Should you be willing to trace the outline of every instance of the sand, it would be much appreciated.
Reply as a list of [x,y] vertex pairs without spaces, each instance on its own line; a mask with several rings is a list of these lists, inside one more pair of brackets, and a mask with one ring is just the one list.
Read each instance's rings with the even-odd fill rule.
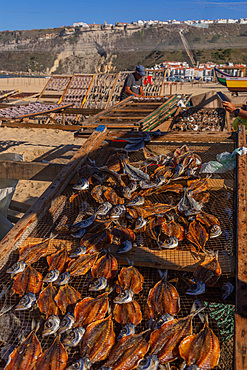
[[[86,139],[74,139],[74,132],[68,131],[34,128],[9,128],[0,126],[0,152],[16,153],[23,154],[25,161],[38,161],[42,155],[44,159],[56,163],[66,163],[80,147]],[[19,180],[13,199],[14,200],[32,205],[41,195],[50,184],[50,182],[46,182]],[[22,92],[41,92],[48,80],[44,78],[0,78],[0,90],[7,90],[18,89]],[[164,89],[165,94],[175,93],[180,94],[191,94],[196,95],[212,91],[222,91],[231,97],[227,89],[221,85],[214,83],[195,84],[187,83],[182,84],[178,83],[177,85],[166,86]],[[247,94],[241,94],[238,99],[247,100]],[[52,157],[48,157],[52,150],[54,152]],[[234,97],[233,102],[238,101]]]

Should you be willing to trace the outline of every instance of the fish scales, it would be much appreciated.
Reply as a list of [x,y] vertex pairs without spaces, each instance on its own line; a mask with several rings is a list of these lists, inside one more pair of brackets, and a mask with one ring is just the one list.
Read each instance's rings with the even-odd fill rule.
[[137,365],[138,361],[144,357],[147,352],[149,348],[149,343],[144,339],[143,332],[139,334],[132,334],[122,338],[113,348],[105,365],[109,367],[113,370],[129,370],[133,369]]
[[109,354],[111,349],[115,342],[115,334],[113,328],[113,323],[110,315],[106,319],[98,320],[88,325],[82,341],[80,344],[80,352],[82,357],[88,357],[92,363],[94,363],[106,359]]
[[34,331],[32,331],[28,336],[10,355],[7,363],[5,367],[5,370],[11,370],[15,369],[22,370],[27,370],[25,369],[33,370],[35,366],[36,362],[36,361],[40,355],[41,355],[42,351],[41,345]]
[[109,303],[108,294],[110,293],[104,293],[94,298],[88,297],[85,298],[81,301],[76,304],[74,311],[75,319],[76,319],[75,326],[78,327],[82,326],[86,326],[90,324],[95,321],[103,319],[108,311],[109,307]]
[[21,272],[14,277],[13,290],[13,291],[21,296],[25,295],[25,294],[30,292],[36,294],[38,294],[42,288],[43,284],[42,281],[43,277],[42,274],[37,271],[37,270],[30,266],[27,266],[25,270]]

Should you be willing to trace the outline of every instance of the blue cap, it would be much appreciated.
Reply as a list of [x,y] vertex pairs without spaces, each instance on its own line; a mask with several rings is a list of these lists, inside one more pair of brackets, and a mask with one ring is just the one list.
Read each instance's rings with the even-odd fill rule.
[[142,65],[138,65],[136,68],[136,71],[141,75],[139,76],[143,76],[141,77],[145,76],[145,67]]

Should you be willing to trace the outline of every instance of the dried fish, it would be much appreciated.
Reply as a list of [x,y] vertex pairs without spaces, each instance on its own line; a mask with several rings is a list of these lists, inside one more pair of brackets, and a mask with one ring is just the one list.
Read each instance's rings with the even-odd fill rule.
[[59,308],[58,308],[54,299],[57,293],[57,289],[51,284],[53,283],[49,283],[49,285],[41,292],[39,297],[37,301],[37,304],[41,313],[45,314],[47,318],[53,314],[58,315],[59,313]]
[[27,267],[24,271],[17,274],[14,279],[13,287],[13,291],[21,296],[25,295],[25,294],[31,292],[29,293],[39,294],[39,293],[42,288],[43,283],[42,282],[42,274],[37,271],[37,270],[30,266],[27,266]]
[[108,201],[103,203],[98,207],[98,208],[96,212],[97,215],[103,216],[107,214],[110,210],[112,208],[112,204]]
[[70,305],[72,305],[79,301],[81,298],[81,294],[76,290],[72,287],[67,284],[63,286],[60,286],[59,291],[55,297],[54,296],[54,301],[55,301],[62,314],[65,315],[67,308]]
[[173,316],[177,315],[180,309],[180,298],[178,293],[175,287],[164,278],[157,283],[155,285],[149,292],[148,298],[147,302],[149,310],[149,316],[153,319],[157,319],[157,317],[161,317],[165,314],[169,314]]
[[150,179],[149,175],[140,170],[133,166],[129,164],[122,158],[122,162],[124,170],[124,173],[127,174],[132,181],[142,181],[140,180],[146,181],[150,181]]
[[133,246],[131,241],[127,240],[126,240],[122,242],[120,247],[118,248],[117,253],[126,253],[131,250]]
[[115,334],[113,328],[113,324],[111,315],[104,319],[98,320],[88,325],[82,341],[80,344],[80,351],[82,358],[87,357],[93,363],[101,361],[107,358],[109,354],[111,349],[115,342]]
[[[130,267],[123,267],[120,272],[118,276],[118,284],[120,288],[120,290],[117,286],[117,292],[119,292],[123,290],[131,290],[134,294],[138,294],[142,289],[142,287],[144,279],[143,275],[133,266],[128,266]],[[120,302],[115,302],[118,303]]]
[[114,318],[115,321],[123,325],[125,325],[131,323],[136,326],[137,325],[142,321],[142,314],[141,309],[138,303],[134,299],[133,301],[125,304],[116,304],[113,312]]
[[11,370],[15,369],[24,370],[26,369],[33,370],[35,366],[36,362],[36,361],[40,355],[41,355],[42,351],[41,345],[36,335],[35,331],[32,331],[28,336],[10,355],[7,363],[5,367],[5,370]]
[[191,222],[189,226],[189,229],[186,235],[187,240],[188,240],[194,244],[200,249],[198,250],[204,250],[205,245],[209,237],[208,233],[207,233],[206,229],[203,225],[198,222],[194,220],[194,221]]
[[104,277],[99,277],[99,278],[94,281],[94,282],[90,284],[89,289],[89,291],[100,291],[106,288],[107,286],[107,279]]
[[124,370],[122,369],[129,370],[135,368],[138,363],[145,355],[149,349],[149,345],[148,341],[143,337],[147,332],[142,332],[138,334],[132,334],[124,337],[119,341],[117,343],[113,348],[105,365],[107,367],[113,370]]
[[101,204],[105,202],[104,193],[107,189],[107,187],[99,185],[95,186],[91,191],[91,195],[96,201],[97,202]]
[[65,265],[70,259],[68,256],[67,247],[65,247],[55,253],[51,254],[52,255],[47,256],[47,262],[49,266],[49,271],[55,270],[55,269],[59,271],[61,273],[63,270],[65,266]]
[[214,238],[220,236],[222,233],[222,231],[219,225],[215,224],[217,225],[214,225],[210,228],[209,235],[210,238]]
[[67,331],[68,330],[72,329],[75,323],[75,318],[73,314],[71,313],[69,313],[65,315],[62,320],[59,327],[59,333],[61,334]]
[[210,287],[210,286],[214,286],[220,277],[222,272],[220,265],[218,261],[218,253],[217,253],[209,260],[207,260],[199,264],[193,274],[195,282],[201,282]]
[[212,369],[217,366],[219,361],[220,355],[220,351],[219,340],[213,332],[208,326],[208,322],[205,322],[203,329],[197,334],[186,336],[181,342],[179,346],[179,351],[180,355],[185,361],[187,366],[197,365],[199,369]]
[[127,206],[129,207],[134,206],[139,206],[144,204],[145,200],[142,196],[137,196],[136,198],[132,199],[133,200],[129,202]]
[[64,285],[68,283],[70,279],[70,273],[67,271],[65,271],[65,272],[58,276],[58,278],[53,282],[57,285]]
[[34,293],[27,293],[26,295],[21,298],[20,302],[16,305],[15,310],[25,310],[31,308],[36,302],[36,297]]
[[175,360],[179,355],[179,345],[184,338],[192,334],[192,321],[193,317],[199,313],[203,308],[201,308],[187,316],[177,319],[171,320],[163,324],[160,329],[156,329],[151,333],[150,342],[151,354],[157,355],[161,364],[164,364]]
[[118,196],[114,189],[110,187],[104,192],[104,196],[107,201],[114,205],[123,204],[125,203],[125,199]]
[[119,226],[114,227],[113,231],[112,229],[112,234],[113,236],[118,238],[122,241],[128,240],[129,241],[134,242],[135,238],[135,234],[130,228],[124,227],[119,225]]
[[66,368],[68,357],[68,355],[63,345],[60,341],[60,337],[58,336],[57,336],[51,346],[45,351],[41,354],[37,361],[36,365],[35,370],[63,370]]
[[100,257],[92,267],[91,269],[91,273],[94,278],[104,277],[108,280],[112,279],[117,275],[118,269],[118,264],[117,259],[108,252],[101,257]]
[[110,213],[110,218],[113,219],[118,219],[126,210],[126,209],[124,205],[118,205],[113,207]]
[[44,325],[44,329],[42,333],[43,337],[44,336],[50,335],[56,333],[59,328],[60,322],[60,320],[58,316],[56,315],[51,315],[47,320]]
[[73,232],[77,232],[79,230],[89,227],[95,221],[97,213],[94,214],[88,218],[78,222],[72,225],[67,225],[68,229],[73,233]]
[[104,318],[109,308],[109,302],[108,297],[109,293],[104,293],[94,298],[88,297],[77,303],[74,310],[75,320],[76,320],[75,325],[77,327],[86,326],[92,323],[93,322]]
[[46,239],[40,243],[31,243],[27,245],[20,248],[19,251],[19,261],[22,261],[26,263],[26,265],[29,265],[39,260],[41,257],[46,255],[48,250],[49,242],[56,236],[52,236],[51,238]]
[[95,263],[98,257],[99,253],[93,253],[91,254],[85,254],[81,255],[76,259],[69,262],[67,270],[70,274],[70,276],[74,276],[85,275]]
[[191,285],[192,283],[191,288],[186,291],[186,294],[191,295],[199,295],[205,293],[205,283],[201,282],[194,282],[192,279],[191,283]]
[[180,241],[184,240],[185,236],[185,231],[184,227],[177,222],[172,221],[168,223],[164,222],[162,225],[162,231],[169,237],[175,237]]
[[74,328],[66,333],[66,336],[63,341],[63,344],[68,346],[70,347],[74,347],[78,345],[79,345],[80,341],[81,341],[83,336],[85,332],[85,329],[81,327],[76,327],[78,328]]
[[86,247],[81,245],[82,246],[77,247],[74,252],[70,253],[69,257],[71,258],[75,258],[81,255],[86,253]]
[[143,228],[147,224],[147,220],[141,217],[138,217],[135,223],[135,230],[138,230]]
[[178,245],[178,241],[177,237],[173,236],[171,236],[171,237],[160,243],[159,242],[159,246],[162,248],[169,249],[175,249]]

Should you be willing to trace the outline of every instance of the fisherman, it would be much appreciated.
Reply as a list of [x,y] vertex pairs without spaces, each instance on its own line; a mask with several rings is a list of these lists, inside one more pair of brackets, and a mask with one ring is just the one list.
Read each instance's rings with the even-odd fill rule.
[[144,97],[142,77],[146,76],[145,75],[145,67],[142,65],[137,65],[135,72],[130,74],[127,76],[122,90],[120,96],[120,101],[121,101],[125,99],[130,96],[140,97]]
[[247,105],[242,105],[242,108],[237,108],[233,103],[226,101],[222,101],[223,106],[225,110],[234,115],[236,118],[233,123],[233,128],[236,132],[239,125],[244,125],[247,132],[247,111],[246,109]]

